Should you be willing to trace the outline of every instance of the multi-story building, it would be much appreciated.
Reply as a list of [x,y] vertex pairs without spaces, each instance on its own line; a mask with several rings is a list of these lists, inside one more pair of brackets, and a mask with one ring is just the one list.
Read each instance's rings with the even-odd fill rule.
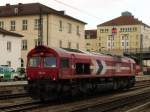
[[46,6],[39,3],[35,3],[25,4],[20,3],[16,5],[5,4],[7,5],[5,6],[0,6],[0,27],[7,30],[21,34],[25,37],[22,38],[22,57],[24,64],[25,67],[26,63],[26,58],[28,51],[32,49],[33,47],[39,43],[39,37],[42,38],[43,36],[43,44],[48,46],[51,47],[60,47],[78,49],[85,50],[84,28],[86,23],[82,21],[65,14],[65,12],[63,11],[58,11]]
[[19,67],[21,67],[21,62],[20,64],[21,60],[21,39],[23,36],[19,34],[14,33],[1,29],[0,30],[0,65],[3,65],[8,66],[16,70]]
[[97,26],[97,42],[99,41],[101,46],[98,47],[99,50],[102,51],[104,50],[109,51],[120,53],[121,53],[126,50],[133,50],[138,49],[142,47],[142,48],[146,48],[150,47],[150,27],[141,21],[140,21],[136,18],[129,12],[123,12],[121,16],[111,20],[103,23]]
[[97,30],[85,30],[85,36],[86,50],[89,51],[97,51],[97,40],[96,42],[97,36]]

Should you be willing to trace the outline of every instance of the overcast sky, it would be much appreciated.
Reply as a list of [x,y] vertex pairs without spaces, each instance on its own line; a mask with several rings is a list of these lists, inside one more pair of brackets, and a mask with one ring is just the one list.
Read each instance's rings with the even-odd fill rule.
[[[126,11],[128,11],[132,13],[135,17],[149,25],[150,25],[150,0],[0,0],[0,4],[1,6],[6,4],[7,3],[13,4],[22,3],[33,3],[38,2],[48,6],[55,9],[60,10],[65,10],[66,14],[70,15],[83,21],[89,24],[86,25],[86,29],[94,29],[99,24],[117,17],[121,15],[121,12]],[[63,3],[60,3],[61,2]],[[71,8],[72,7],[74,8]]]

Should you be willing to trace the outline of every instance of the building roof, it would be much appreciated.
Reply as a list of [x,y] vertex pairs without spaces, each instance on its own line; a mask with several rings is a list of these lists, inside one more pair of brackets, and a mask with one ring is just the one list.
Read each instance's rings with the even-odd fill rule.
[[149,27],[150,27],[150,26],[149,26],[141,21],[140,22],[137,18],[133,18],[135,17],[131,15],[125,15],[121,16],[111,20],[98,25],[99,26],[112,26],[116,25],[114,26],[125,25],[143,25]]
[[4,17],[19,16],[33,15],[37,15],[41,13],[44,14],[54,14],[65,17],[71,19],[75,20],[76,21],[80,22],[84,24],[86,24],[86,23],[82,21],[77,19],[65,14],[64,11],[58,11],[42,4],[38,3],[32,3],[24,4],[20,3],[16,5],[5,4],[7,5],[5,6],[0,6],[0,17]]
[[13,32],[7,31],[3,29],[0,28],[0,34],[8,35],[18,37],[22,37],[24,36]]
[[[97,37],[97,30],[93,29],[95,30],[85,30],[85,39],[96,39]],[[88,36],[89,34],[89,38]]]

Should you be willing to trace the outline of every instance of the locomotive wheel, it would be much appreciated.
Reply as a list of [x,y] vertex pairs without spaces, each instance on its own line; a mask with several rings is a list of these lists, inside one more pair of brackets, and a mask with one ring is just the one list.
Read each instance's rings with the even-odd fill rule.
[[125,86],[124,82],[125,83],[123,79],[119,81],[119,89],[124,89],[125,88],[124,84]]
[[113,84],[113,90],[117,90],[118,89],[118,85],[117,81],[114,81]]

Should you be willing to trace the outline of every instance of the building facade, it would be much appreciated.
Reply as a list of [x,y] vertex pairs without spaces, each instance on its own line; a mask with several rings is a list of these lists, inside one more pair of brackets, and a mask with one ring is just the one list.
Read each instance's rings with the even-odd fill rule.
[[128,12],[123,12],[121,16],[111,20],[103,23],[97,26],[97,42],[101,42],[100,43],[101,46],[98,47],[99,51],[105,51],[103,50],[109,51],[113,53],[122,53],[125,51],[135,51],[140,49],[141,48],[145,49],[150,47],[150,27],[141,21],[140,21],[136,18],[130,13]]
[[86,23],[82,21],[65,14],[65,12],[63,11],[58,11],[46,6],[39,3],[22,4],[20,3],[16,5],[5,4],[7,5],[5,6],[1,6],[0,9],[1,10],[0,17],[0,27],[4,29],[19,33],[25,36],[22,39],[22,49],[21,56],[23,60],[24,66],[26,66],[27,56],[28,51],[32,49],[34,47],[39,44],[39,41],[42,37],[43,44],[50,47],[60,47],[78,49],[85,50],[85,49],[84,28]]
[[95,30],[85,30],[85,38],[86,50],[89,51],[93,51],[93,52],[97,51],[97,40],[96,42],[97,36],[97,30],[93,29]]
[[8,66],[16,70],[19,67],[21,67],[21,38],[24,36],[15,33],[9,32],[5,30],[0,29],[0,52],[1,50],[0,57],[0,65],[3,65]]

